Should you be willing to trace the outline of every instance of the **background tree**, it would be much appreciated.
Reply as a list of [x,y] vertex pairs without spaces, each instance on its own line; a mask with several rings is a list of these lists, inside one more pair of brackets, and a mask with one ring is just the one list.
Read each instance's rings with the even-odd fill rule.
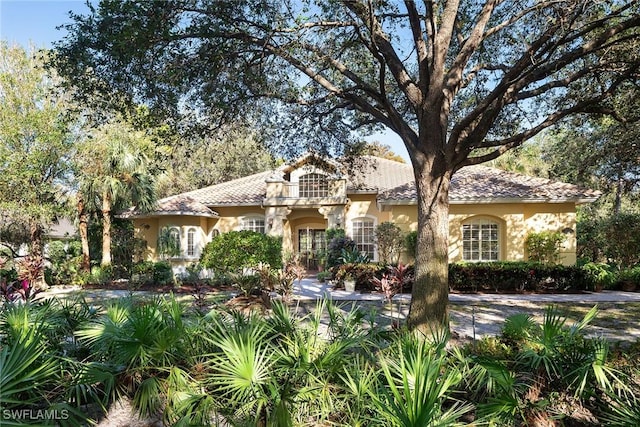
[[406,163],[404,159],[399,155],[392,150],[390,146],[379,141],[374,141],[372,142],[364,142],[355,146],[352,150],[356,152],[357,155],[368,155],[395,161],[402,163]]
[[607,206],[605,214],[619,214],[623,209],[636,210],[640,186],[640,122],[621,123],[607,118],[599,118],[576,123],[572,121],[561,131],[556,133],[543,150],[544,161],[549,165],[550,176],[580,185],[598,189],[604,193],[600,204]]
[[275,166],[275,160],[273,156],[260,141],[256,132],[247,127],[243,129],[237,125],[224,127],[204,137],[196,135],[181,139],[179,143],[169,147],[164,157],[160,159],[158,165],[164,172],[159,174],[156,185],[159,198],[207,186],[259,172],[271,169]]
[[176,0],[163,2],[103,1],[87,16],[74,16],[67,38],[57,46],[57,68],[87,95],[98,93],[118,94],[118,101],[144,102],[153,111],[178,122],[184,118],[210,122],[235,115],[263,117],[265,132],[278,124],[282,142],[302,141],[318,150],[331,144],[347,144],[356,138],[355,131],[366,132],[385,127],[399,135],[407,148],[415,174],[419,225],[416,276],[408,322],[420,331],[441,327],[448,319],[448,199],[451,176],[462,167],[492,160],[566,117],[581,113],[612,112],[611,106],[602,104],[628,80],[637,77],[639,57],[612,55],[615,45],[637,43],[640,18],[638,1],[546,0],[423,1],[377,2],[360,0],[267,2],[250,0],[222,2]]
[[43,254],[43,231],[58,217],[65,213],[65,199],[69,190],[66,183],[70,172],[70,157],[76,140],[70,129],[70,117],[66,115],[70,100],[54,87],[59,79],[54,73],[43,69],[43,52],[27,51],[17,46],[11,46],[0,40],[0,210],[2,214],[3,239],[12,239],[15,248],[24,242],[25,233],[20,229],[27,228],[31,254],[37,257]]
[[100,211],[102,223],[102,266],[110,266],[112,261],[111,248],[112,217],[119,210],[135,205],[142,211],[152,210],[156,200],[153,174],[149,169],[155,146],[143,131],[137,131],[124,120],[108,122],[93,131],[80,145],[76,161],[79,193],[83,196],[85,213],[92,208],[87,204],[92,203],[94,208]]

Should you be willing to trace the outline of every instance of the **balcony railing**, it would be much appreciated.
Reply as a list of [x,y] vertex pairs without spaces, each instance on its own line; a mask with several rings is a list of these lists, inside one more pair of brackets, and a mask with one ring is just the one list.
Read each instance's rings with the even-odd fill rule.
[[288,203],[294,201],[313,201],[331,199],[342,199],[346,198],[346,180],[330,180],[323,182],[304,183],[278,182],[269,182],[267,185],[267,196],[265,201],[269,202],[277,200],[286,200]]

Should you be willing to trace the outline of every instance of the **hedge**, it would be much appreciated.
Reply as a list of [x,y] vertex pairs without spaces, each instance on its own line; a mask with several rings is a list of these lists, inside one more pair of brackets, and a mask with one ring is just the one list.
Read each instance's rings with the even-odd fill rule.
[[540,292],[563,293],[580,292],[592,289],[593,284],[587,274],[581,267],[573,266],[554,265],[525,262],[493,262],[491,263],[458,263],[449,265],[449,286],[451,291],[464,292],[490,292],[503,293],[526,292]]

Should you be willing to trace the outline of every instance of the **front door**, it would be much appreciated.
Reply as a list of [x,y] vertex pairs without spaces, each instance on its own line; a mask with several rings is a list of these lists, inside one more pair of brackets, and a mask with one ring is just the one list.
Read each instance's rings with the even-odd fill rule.
[[320,254],[325,252],[327,247],[326,240],[326,234],[324,229],[315,229],[307,228],[298,230],[298,251],[301,263],[309,270],[318,270],[318,259]]

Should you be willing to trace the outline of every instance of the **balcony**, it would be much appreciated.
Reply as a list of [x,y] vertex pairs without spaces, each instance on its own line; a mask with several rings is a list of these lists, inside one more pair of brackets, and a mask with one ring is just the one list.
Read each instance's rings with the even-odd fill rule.
[[266,197],[263,201],[263,206],[286,206],[317,207],[329,205],[343,205],[347,203],[346,188],[346,180],[342,179],[330,180],[294,183],[285,181],[267,181]]

